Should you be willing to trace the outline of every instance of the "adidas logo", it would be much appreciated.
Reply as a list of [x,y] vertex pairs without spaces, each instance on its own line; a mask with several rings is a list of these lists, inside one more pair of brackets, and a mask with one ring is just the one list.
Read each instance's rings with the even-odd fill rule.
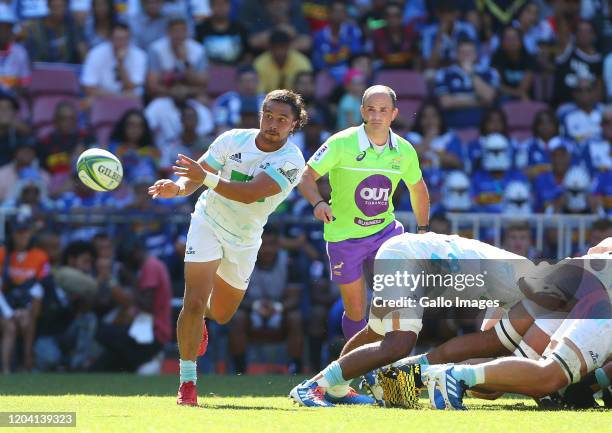
[[236,162],[240,163],[242,162],[241,157],[241,153],[237,153],[232,155],[228,158]]
[[191,246],[189,246],[186,251],[185,254],[190,255],[195,254],[195,251],[193,247]]

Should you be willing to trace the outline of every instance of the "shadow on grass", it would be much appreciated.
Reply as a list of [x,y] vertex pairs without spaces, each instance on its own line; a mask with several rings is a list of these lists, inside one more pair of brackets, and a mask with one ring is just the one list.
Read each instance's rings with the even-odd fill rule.
[[[71,395],[76,394],[110,396],[135,396],[139,395],[164,397],[176,395],[178,387],[178,376],[172,375],[148,376],[141,376],[130,374],[68,374],[64,373],[46,374],[31,374],[21,373],[10,375],[0,375],[0,395],[26,396],[33,395],[42,396]],[[202,398],[206,399],[211,392],[218,397],[286,397],[290,389],[305,378],[301,376],[275,375],[237,376],[231,375],[203,375],[198,377],[198,390]]]
[[203,409],[218,410],[242,410],[246,411],[257,410],[274,411],[295,412],[299,409],[296,408],[282,408],[267,406],[251,406],[231,404],[213,405],[208,405],[204,403],[198,407]]
[[575,412],[579,411],[600,412],[606,411],[606,408],[580,410],[566,409],[545,408],[541,408],[535,405],[531,405],[517,402],[518,403],[506,404],[494,404],[476,405],[478,406],[471,405],[467,408],[470,410],[497,411],[503,410],[506,411],[514,411],[537,412],[549,412],[568,411]]

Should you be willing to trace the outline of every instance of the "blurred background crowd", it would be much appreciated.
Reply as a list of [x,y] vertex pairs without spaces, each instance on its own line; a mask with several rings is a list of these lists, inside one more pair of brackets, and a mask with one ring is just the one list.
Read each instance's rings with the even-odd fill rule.
[[[589,216],[589,226],[581,248],[612,234],[612,105],[612,26],[612,0],[312,0],[0,0],[0,214],[6,223],[4,246],[0,248],[2,292],[0,299],[1,371],[138,371],[144,374],[174,369],[174,325],[182,294],[182,265],[187,227],[194,197],[150,201],[145,188],[158,178],[168,176],[178,152],[198,158],[218,134],[230,128],[258,128],[258,109],[266,91],[289,87],[304,96],[310,119],[307,126],[292,137],[308,159],[331,133],[361,123],[359,108],[363,90],[373,83],[387,84],[397,92],[400,113],[393,129],[415,145],[432,200],[432,231],[451,233],[448,213],[485,213],[527,217],[537,214]],[[311,219],[311,206],[295,191],[276,211],[267,227],[247,297],[234,321],[225,327],[209,325],[212,343],[200,366],[203,371],[236,372],[317,370],[342,342],[340,323],[342,308],[337,288],[330,284],[321,224]],[[75,159],[88,147],[105,147],[123,160],[124,183],[112,193],[96,193],[77,181]],[[494,229],[505,248],[531,258],[555,257],[557,237],[552,236],[536,249],[533,225],[519,220]],[[421,340],[425,345],[473,328],[471,321],[430,319]],[[397,211],[410,211],[408,193],[394,196]],[[329,185],[324,178],[319,184],[324,197],[329,197]],[[497,235],[483,228],[479,236],[491,240]]]

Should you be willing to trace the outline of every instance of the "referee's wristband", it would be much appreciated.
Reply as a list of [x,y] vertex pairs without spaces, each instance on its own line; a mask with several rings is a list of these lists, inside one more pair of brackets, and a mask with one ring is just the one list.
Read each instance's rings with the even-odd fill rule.
[[319,204],[323,203],[327,203],[327,201],[323,199],[321,200],[320,200],[316,203],[313,205],[313,212],[314,210]]
[[423,231],[427,232],[430,231],[430,226],[428,225],[423,226],[419,226],[417,225],[416,231],[419,232],[419,231]]

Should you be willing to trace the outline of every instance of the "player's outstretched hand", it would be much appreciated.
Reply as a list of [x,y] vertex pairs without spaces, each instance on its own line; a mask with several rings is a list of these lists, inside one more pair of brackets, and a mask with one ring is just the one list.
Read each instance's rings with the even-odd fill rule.
[[326,203],[322,202],[314,208],[314,216],[325,223],[331,223],[334,219],[331,207]]
[[169,179],[161,179],[157,181],[152,185],[148,189],[148,194],[152,196],[153,199],[160,198],[173,198],[177,196],[180,188],[175,182]]
[[194,182],[203,183],[207,173],[205,169],[196,161],[180,153],[176,161],[176,165],[172,167],[174,174],[181,177],[185,177]]

